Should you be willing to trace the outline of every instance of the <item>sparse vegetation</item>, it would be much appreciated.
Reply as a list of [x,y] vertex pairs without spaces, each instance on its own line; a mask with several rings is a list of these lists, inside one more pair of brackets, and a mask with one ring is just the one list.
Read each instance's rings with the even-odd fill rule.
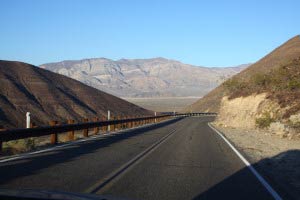
[[256,126],[259,128],[265,128],[269,127],[272,122],[275,122],[275,119],[271,117],[270,113],[266,112],[261,116],[263,117],[256,118]]
[[257,62],[228,80],[194,104],[198,110],[212,110],[215,112],[220,112],[221,104],[223,97],[227,96],[229,100],[240,97],[245,97],[253,95],[265,93],[266,94],[266,98],[278,104],[282,108],[281,119],[287,119],[291,115],[298,113],[300,109],[300,37],[296,36],[280,46]]
[[241,92],[241,89],[246,89],[249,94],[251,94],[256,91],[257,92],[269,92],[292,91],[300,91],[300,57],[291,62],[269,71],[270,72],[265,74],[259,73],[255,74],[244,80],[241,80],[236,77],[231,78],[224,83],[225,88],[227,88],[231,95],[237,96],[235,93]]
[[5,151],[7,155],[12,154],[19,153],[29,151],[35,149],[36,145],[34,138],[29,138],[27,139],[22,139],[8,142],[4,143],[4,153]]
[[290,126],[290,127],[295,129],[300,130],[300,121],[295,122],[289,121],[288,122],[288,126]]
[[234,93],[244,89],[247,87],[246,82],[241,81],[236,78],[232,78],[230,79],[226,81],[225,81],[223,85],[224,85],[226,89],[232,93]]
[[299,101],[300,91],[300,57],[284,65],[274,68],[267,73],[256,73],[251,76],[244,79],[236,77],[230,79],[223,83],[224,88],[225,87],[230,99],[243,96],[248,96],[252,94],[264,92],[268,94],[268,98],[272,99],[276,101],[283,107],[290,106],[286,113],[284,117],[286,118],[300,110],[300,107],[295,103]]
[[272,79],[268,76],[264,74],[255,74],[252,78],[255,85],[261,87],[266,87],[269,83],[270,85],[271,80]]

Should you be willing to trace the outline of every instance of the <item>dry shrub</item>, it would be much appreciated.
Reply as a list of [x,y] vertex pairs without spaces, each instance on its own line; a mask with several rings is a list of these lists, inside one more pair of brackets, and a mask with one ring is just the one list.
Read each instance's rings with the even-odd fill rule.
[[259,128],[265,128],[269,127],[272,122],[275,122],[275,119],[271,117],[270,113],[266,112],[265,112],[262,117],[256,118],[256,126]]

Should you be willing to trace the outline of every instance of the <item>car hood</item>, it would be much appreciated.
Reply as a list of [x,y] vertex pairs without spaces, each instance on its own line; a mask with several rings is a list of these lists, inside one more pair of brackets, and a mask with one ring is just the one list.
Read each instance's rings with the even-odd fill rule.
[[42,190],[22,189],[0,189],[0,199],[6,199],[23,200],[27,199],[48,200],[130,200],[126,198],[123,198],[115,197],[108,195],[99,195],[91,194],[75,193],[58,191],[50,190]]

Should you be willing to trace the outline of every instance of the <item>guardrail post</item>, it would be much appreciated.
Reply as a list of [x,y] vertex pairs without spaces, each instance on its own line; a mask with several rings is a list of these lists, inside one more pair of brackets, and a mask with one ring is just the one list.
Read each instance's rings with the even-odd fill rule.
[[[119,123],[117,125],[117,130],[120,130],[122,125],[123,124]],[[117,120],[120,120],[121,119],[120,115],[118,118],[117,116]]]
[[138,121],[134,121],[134,127],[137,127],[138,125]]
[[[56,144],[58,142],[58,138],[57,133],[52,133],[50,136],[50,143],[52,144]],[[57,121],[53,121],[53,120],[49,122],[50,127],[51,126],[55,126],[57,123]]]
[[[123,129],[127,129],[128,128],[128,124],[129,123],[125,122],[123,127],[125,128]],[[125,115],[124,120],[127,120],[129,118],[126,116]]]
[[26,128],[30,128],[30,112],[27,112],[26,115]]
[[[138,121],[134,121],[133,123],[133,127],[137,127],[138,125]],[[136,116],[133,117],[136,118]]]
[[[122,124],[121,122],[121,129],[125,129],[126,125],[127,124],[123,122]],[[123,116],[122,115],[121,120],[125,120],[126,118],[127,117]]]
[[30,122],[30,128],[36,128],[37,127],[35,123],[34,122]]
[[[130,122],[132,123],[132,127],[135,127],[136,123],[135,121]],[[132,120],[133,119],[136,117],[132,116]]]
[[[111,118],[111,114],[109,109],[107,115],[107,120],[109,121]],[[110,126],[109,124],[107,127],[107,131],[109,132],[111,127]]]
[[[114,131],[118,130],[118,128],[119,124],[115,124],[114,127]],[[114,120],[118,120],[118,117],[115,117]]]
[[[130,122],[126,122],[125,125],[125,129],[126,129],[130,128],[129,123]],[[125,118],[126,120],[130,118],[128,117],[127,115]]]
[[[114,130],[115,132],[118,128],[118,124],[114,124],[113,132]],[[118,120],[118,117],[114,117],[113,120]]]
[[[125,122],[125,124],[124,122],[122,128],[125,129],[127,129],[128,126],[126,125],[129,123]],[[127,116],[124,116],[123,119],[126,120],[127,118]]]
[[[88,137],[88,128],[84,129],[83,130],[83,135],[84,137]],[[86,119],[85,117],[83,120],[84,123],[87,123],[88,121],[87,117]]]
[[[105,133],[106,131],[107,126],[104,126],[104,124],[101,128],[102,132]],[[100,121],[106,121],[106,117],[102,117],[102,120]]]
[[[129,128],[133,128],[133,121],[128,122],[129,124]],[[131,115],[129,118],[132,119]]]
[[[115,132],[118,128],[118,125],[120,124],[115,124],[114,126],[114,130]],[[118,120],[118,117],[114,117],[114,120]]]
[[[130,122],[127,122],[126,124],[126,128],[130,128]],[[128,117],[127,115],[126,119],[130,119],[129,115]]]
[[[130,122],[127,122],[126,124],[126,128],[130,128]],[[126,119],[130,119],[129,115],[128,117],[127,115]]]
[[[111,131],[115,131],[115,124],[112,124],[111,127]],[[112,120],[115,120],[115,117],[111,117]]]
[[[99,131],[99,127],[94,127],[94,134],[97,135]],[[98,122],[99,120],[98,116],[97,118],[96,116],[94,119],[94,122]]]
[[[121,125],[121,127],[119,128],[124,129],[126,127],[126,123],[124,122],[122,122]],[[127,118],[125,116],[120,116],[122,117],[119,119],[124,120]]]
[[[126,127],[126,123],[121,123],[121,129],[125,129]],[[122,115],[121,120],[125,120],[126,118],[127,117],[123,116]]]
[[[118,125],[117,129],[120,130],[122,127],[122,123],[118,123]],[[119,116],[118,118],[117,116],[117,120],[121,120],[123,118]]]
[[[70,141],[74,140],[74,130],[72,130],[68,132],[68,140]],[[70,124],[74,124],[75,121],[71,119],[69,119],[67,123]]]

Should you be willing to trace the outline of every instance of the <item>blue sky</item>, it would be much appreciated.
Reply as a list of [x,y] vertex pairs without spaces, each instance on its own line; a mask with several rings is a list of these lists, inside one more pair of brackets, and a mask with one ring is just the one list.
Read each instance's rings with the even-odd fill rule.
[[0,59],[22,61],[37,65],[49,62],[65,60],[98,57],[104,57],[112,59],[164,57],[181,61],[190,64],[206,66],[229,66],[256,61],[290,38],[300,33],[300,0],[253,0],[249,1],[235,0],[220,1],[212,0],[202,1],[180,0],[135,0],[48,0],[0,0]]

